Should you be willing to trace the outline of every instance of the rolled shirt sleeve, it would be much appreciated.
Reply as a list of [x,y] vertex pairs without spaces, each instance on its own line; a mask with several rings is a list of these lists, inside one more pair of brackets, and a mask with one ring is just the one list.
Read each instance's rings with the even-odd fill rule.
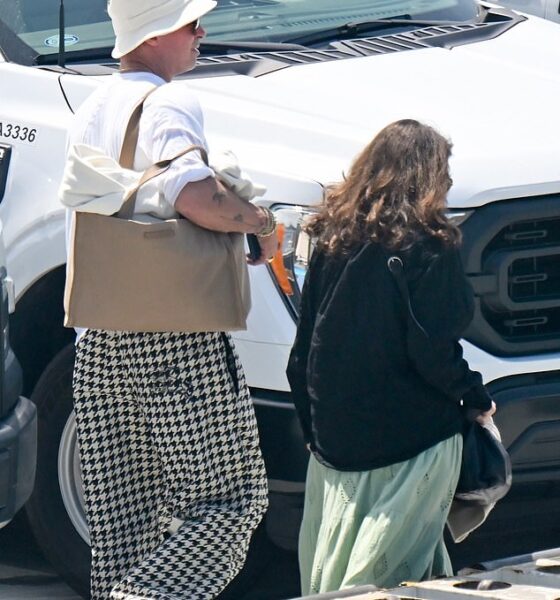
[[[147,161],[151,164],[160,160],[172,158],[191,145],[199,145],[208,150],[207,143],[203,132],[204,122],[201,108],[196,96],[185,91],[185,86],[171,83],[161,87],[148,98],[145,105],[140,128],[138,147],[145,154]],[[168,203],[173,207],[181,190],[189,183],[202,180],[214,176],[214,171],[205,164],[199,152],[193,151],[174,161],[167,171],[146,185],[145,194],[154,193],[154,186]]]

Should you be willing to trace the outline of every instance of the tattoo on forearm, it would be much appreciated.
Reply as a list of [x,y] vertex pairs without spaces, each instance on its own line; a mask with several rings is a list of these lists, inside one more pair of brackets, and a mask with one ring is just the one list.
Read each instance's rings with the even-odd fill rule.
[[220,204],[224,201],[226,197],[226,193],[221,191],[216,191],[213,196],[213,200],[218,204]]
[[233,216],[220,215],[222,219],[229,222],[234,222],[239,224],[243,224],[246,228],[248,226],[253,229],[246,230],[250,232],[250,231],[254,230],[256,232],[262,229],[260,223],[254,223],[251,219],[247,220],[241,212]]
[[246,222],[242,214],[238,212],[238,214],[232,217],[223,215],[221,215],[221,218],[229,222],[233,222],[245,224]]

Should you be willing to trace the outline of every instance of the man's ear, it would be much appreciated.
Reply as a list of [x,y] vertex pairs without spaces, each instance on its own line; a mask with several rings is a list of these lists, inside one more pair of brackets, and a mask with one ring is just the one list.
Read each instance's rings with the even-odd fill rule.
[[149,46],[154,47],[155,47],[159,45],[159,37],[161,36],[156,36],[152,38],[150,38],[143,43],[147,45]]

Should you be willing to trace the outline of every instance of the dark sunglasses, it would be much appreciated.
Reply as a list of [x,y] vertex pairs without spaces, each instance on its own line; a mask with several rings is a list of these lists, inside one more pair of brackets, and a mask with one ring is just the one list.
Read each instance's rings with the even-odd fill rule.
[[194,21],[188,24],[188,25],[190,29],[193,34],[199,29],[201,24],[200,22],[200,18],[199,18]]

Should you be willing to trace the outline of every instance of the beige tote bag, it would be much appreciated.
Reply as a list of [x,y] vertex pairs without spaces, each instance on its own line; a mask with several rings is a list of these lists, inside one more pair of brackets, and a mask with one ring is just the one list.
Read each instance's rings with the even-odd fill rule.
[[[165,171],[173,160],[191,151],[199,151],[207,163],[206,151],[198,146],[191,146],[173,158],[157,163],[144,172],[138,184],[117,214],[111,216],[75,211],[70,238],[70,251],[64,300],[66,326],[122,331],[149,332],[172,332],[229,331],[245,329],[250,305],[250,288],[242,234],[215,232],[199,227],[186,219],[179,218],[147,223],[132,219],[138,187]],[[127,128],[119,162],[123,167],[132,168],[144,98],[133,112]]]

